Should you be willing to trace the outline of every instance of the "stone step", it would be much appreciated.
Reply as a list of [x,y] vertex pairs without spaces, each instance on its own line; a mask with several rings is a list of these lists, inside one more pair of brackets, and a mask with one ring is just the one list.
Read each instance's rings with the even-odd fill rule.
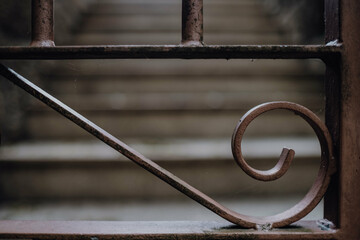
[[[125,16],[111,15],[109,16],[100,16],[88,17],[86,21],[81,28],[79,32],[86,33],[110,33],[133,32],[181,32],[181,18],[170,15],[163,16],[153,15],[146,16],[140,15]],[[249,21],[246,17],[232,16],[228,16],[219,18],[211,17],[204,20],[204,29],[205,33],[243,33],[245,32],[255,34],[259,32],[262,33],[276,33],[280,32],[279,27],[271,22],[272,21],[265,17],[256,19]]]
[[[181,31],[175,31],[173,32],[151,32],[143,33],[135,32],[113,33],[82,33],[76,34],[76,37],[72,44],[77,45],[170,45],[178,45],[181,41]],[[234,45],[265,44],[291,44],[290,37],[282,32],[282,34],[272,33],[257,33],[256,35],[252,33],[211,33],[206,32],[204,36],[204,43],[211,45]]]
[[[149,4],[149,3],[153,5],[177,5],[181,6],[181,1],[177,0],[153,0],[150,2],[147,0],[101,0],[96,2],[92,4],[96,7],[94,8],[99,8],[102,6],[113,6],[125,4],[128,5],[140,5],[138,6]],[[259,6],[259,1],[257,0],[206,0],[205,3],[211,5],[240,5],[244,7],[250,7]]]
[[[181,16],[182,8],[180,1],[175,3],[167,2],[160,4],[152,1],[148,1],[140,4],[136,3],[120,1],[112,4],[100,2],[91,6],[84,15],[85,18],[90,17],[102,16],[121,15],[125,16],[132,15],[140,15],[144,16],[151,15],[168,15]],[[203,13],[205,18],[212,17],[236,16],[251,18],[251,19],[262,18],[269,15],[263,10],[263,8],[257,4],[245,4],[240,1],[230,4],[225,1],[214,3],[216,2],[206,1],[204,5]]]
[[[149,199],[162,197],[169,198],[177,198],[181,195],[176,191],[102,143],[98,142],[40,142],[34,143],[4,146],[0,150],[0,180],[3,200],[36,199],[44,200],[49,199],[109,199],[128,198]],[[130,146],[156,162],[161,166],[203,191],[212,196],[241,196],[250,194],[294,194],[306,192],[314,180],[319,167],[319,143],[312,138],[245,139],[243,143],[244,155],[252,166],[259,169],[267,169],[274,166],[283,146],[293,147],[296,153],[294,162],[287,174],[277,181],[265,184],[251,179],[240,169],[232,159],[230,147],[230,139],[206,139],[193,140],[177,139],[155,140],[151,142],[129,142]]]
[[[181,2],[178,1],[174,2],[152,1],[151,3],[142,1],[129,2],[129,1],[102,2],[100,1],[90,10],[83,25],[78,30],[75,44],[177,44],[180,42],[181,26]],[[250,2],[244,1],[207,1],[205,4],[204,17],[205,15],[205,42],[209,44],[271,44],[290,43],[289,38],[278,26],[272,19],[268,17],[259,4],[254,1]]]
[[[235,110],[240,111],[244,111],[248,110],[258,103],[262,103],[271,101],[284,100],[304,105],[312,109],[318,110],[322,108],[323,102],[322,96],[317,91],[309,92],[286,92],[278,91],[274,92],[266,91],[253,91],[249,92],[245,91],[221,92],[183,92],[175,91],[177,92],[165,93],[156,92],[150,93],[120,93],[76,94],[61,94],[59,98],[68,105],[84,113],[93,112],[97,112],[102,113],[107,112],[126,111],[210,111],[214,110],[221,111]],[[45,111],[49,108],[39,101],[35,101],[31,109],[32,112],[41,112]]]
[[[210,211],[193,201],[186,199],[173,200],[169,199],[158,198],[151,201],[141,200],[134,200],[114,199],[107,201],[84,200],[80,201],[42,201],[36,202],[32,201],[17,201],[1,204],[0,213],[1,220],[38,220],[59,221],[63,220],[67,221],[71,220],[90,221],[147,221],[142,223],[140,222],[122,222],[127,225],[125,230],[132,231],[130,225],[138,230],[140,225],[142,230],[147,230],[165,223],[170,223],[178,231],[179,227],[183,225],[185,220],[191,230],[198,222],[192,221],[225,221]],[[304,196],[300,195],[290,195],[285,196],[270,196],[264,197],[250,196],[235,198],[217,198],[216,201],[233,210],[243,214],[258,216],[268,216],[281,212],[290,208],[298,202]],[[309,214],[302,220],[315,220],[323,218],[323,204],[322,202]],[[167,224],[163,229],[169,232],[169,227]],[[148,225],[148,229],[143,227]],[[184,231],[182,227],[180,231]]]
[[264,94],[269,95],[280,92],[284,94],[289,93],[312,93],[316,92],[320,94],[323,83],[321,75],[307,76],[276,76],[272,77],[242,76],[228,76],[220,78],[212,76],[191,76],[184,78],[180,76],[105,76],[100,78],[88,76],[81,76],[66,77],[54,75],[49,77],[49,81],[45,82],[46,89],[60,97],[64,94],[96,94],[100,93],[104,94],[123,93],[172,93],[176,92],[183,93],[213,93],[225,94],[230,91],[248,94],[258,92],[260,96]]
[[[123,111],[85,112],[79,111],[91,121],[97,124],[114,135],[123,138],[164,138],[168,137],[175,138],[205,138],[230,137],[237,123],[246,111],[233,110],[231,111],[129,111],[125,112]],[[28,130],[27,135],[36,140],[45,139],[89,139],[90,135],[80,128],[54,111],[32,113],[28,118]],[[288,135],[302,136],[312,134],[312,130],[303,120],[291,113],[284,110],[277,110],[262,116],[251,124],[251,131],[246,132],[250,136],[290,136]],[[315,111],[321,114],[321,109]]]
[[[219,61],[229,68],[228,72],[216,65],[216,61],[170,61],[166,63],[162,61],[140,61],[142,64],[135,64],[136,60],[112,62],[107,63],[90,61],[80,62],[69,62],[58,67],[59,75],[55,77],[55,82],[49,81],[45,83],[56,89],[60,88],[59,79],[68,79],[76,81],[77,76],[87,80],[87,86],[95,87],[92,93],[76,93],[70,94],[63,91],[58,98],[116,135],[127,137],[178,137],[229,136],[236,123],[245,112],[256,105],[269,101],[285,100],[299,103],[308,107],[315,112],[321,112],[323,100],[316,90],[320,88],[320,81],[313,85],[311,92],[308,84],[315,80],[306,80],[307,85],[295,79],[305,79],[304,72],[299,71],[299,62],[286,62],[282,61],[278,64],[274,61],[264,61],[261,65],[261,71],[273,71],[275,75],[280,73],[273,70],[283,63],[290,66],[281,67],[281,72],[288,71],[289,76],[278,76],[271,75],[269,79],[286,79],[287,85],[280,83],[280,89],[276,90],[276,80],[274,84],[265,80],[256,83],[252,78],[258,79],[262,78],[259,70],[254,77],[246,65],[252,61]],[[87,136],[83,131],[51,111],[41,105],[37,104],[32,109],[32,114],[29,118],[29,135],[38,139],[75,138],[83,138]],[[266,134],[268,126],[272,126],[276,133],[281,135],[294,134],[308,134],[307,126],[303,128],[289,118],[281,119],[285,115],[281,114],[275,117],[265,116],[265,124],[258,127],[254,135]],[[102,93],[96,86],[107,79],[127,79],[128,85],[137,81],[132,79],[143,79],[149,77],[145,74],[151,74],[147,85],[140,85],[131,92],[122,91],[128,86],[114,80],[109,86],[113,91]],[[169,83],[177,82],[177,85],[167,86],[167,92],[144,90],[157,79],[171,79]],[[232,82],[225,85],[227,79],[233,80],[238,79],[237,87],[232,88]],[[183,92],[176,87],[181,85],[190,92]],[[207,92],[199,91],[202,85],[207,85]],[[59,69],[64,69],[66,65],[70,67],[70,71],[59,71]],[[292,122],[291,126],[284,127],[284,122]],[[199,64],[200,68],[194,69],[194,62]],[[294,71],[290,71],[291,67],[298,72],[294,78]],[[219,75],[219,71],[225,75],[223,80]],[[165,87],[163,80],[157,86]],[[245,75],[245,82],[241,81],[241,75]],[[317,78],[308,71],[311,79]],[[210,80],[202,75],[203,70]],[[166,64],[168,68],[158,68]],[[303,90],[296,85],[304,86]],[[185,74],[192,74],[188,76],[180,76]],[[216,86],[221,86],[220,92]],[[214,84],[208,86],[209,81]],[[286,90],[293,83],[293,87]],[[40,131],[44,129],[49,129],[49,131]],[[238,71],[241,66],[243,71]],[[98,72],[89,72],[94,70]]]
[[[128,16],[134,15],[143,16],[152,15],[156,18],[159,15],[172,15],[172,19],[181,19],[181,1],[150,1],[123,1],[107,2],[99,1],[90,8],[85,15],[86,19],[107,17]],[[215,17],[222,17],[235,16],[243,18],[245,17],[255,21],[268,16],[264,11],[261,5],[254,1],[250,2],[236,1],[206,1],[204,4],[204,10],[205,18],[209,17],[209,19]]]
[[221,77],[236,76],[271,77],[278,76],[314,76],[314,74],[323,74],[324,68],[320,61],[314,60],[235,60],[219,60],[215,59],[201,60],[158,59],[151,60],[141,59],[119,60],[92,60],[57,62],[49,70],[45,76],[51,79],[51,75],[55,74],[62,77],[73,77],[77,76],[88,77],[99,77],[99,79],[111,76],[121,77],[122,76],[149,76],[154,75],[159,76],[167,76],[188,77],[194,78],[194,76],[209,76],[223,78]]
[[[9,163],[44,162],[70,162],[74,161],[86,162],[129,161],[128,159],[107,145],[94,139],[90,141],[36,141],[19,143],[14,145],[3,145],[0,149],[0,161]],[[191,139],[181,138],[151,139],[143,140],[128,138],[124,139],[125,143],[145,156],[159,163],[169,162],[167,161],[176,162],[209,161],[232,160],[233,158],[231,151],[231,137],[227,138],[203,138]],[[274,159],[278,158],[283,147],[293,148],[296,152],[296,156],[302,159],[318,157],[320,152],[320,146],[317,139],[313,137],[303,137],[251,138],[245,137],[242,143],[244,156],[249,162]]]

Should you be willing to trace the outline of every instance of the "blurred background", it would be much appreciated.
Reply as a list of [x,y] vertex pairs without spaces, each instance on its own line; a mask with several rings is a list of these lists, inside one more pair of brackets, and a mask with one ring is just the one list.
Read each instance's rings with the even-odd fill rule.
[[[320,60],[145,60],[115,60],[3,61],[9,66],[138,151],[205,193],[232,209],[247,214],[259,216],[269,215],[286,210],[302,199],[312,184],[318,171],[320,151],[316,136],[303,120],[286,111],[276,110],[257,118],[248,128],[243,144],[244,156],[251,166],[264,170],[275,166],[283,146],[292,147],[296,153],[295,160],[288,173],[277,181],[264,183],[253,180],[238,167],[232,157],[230,144],[233,131],[241,116],[253,107],[264,102],[284,100],[303,104],[323,119],[324,104],[323,83],[324,66]],[[0,219],[96,220],[221,220],[217,216],[181,194],[134,164],[63,117],[0,77],[0,118],[1,136],[0,159]],[[132,44],[179,44],[181,40],[181,0],[55,0],[55,45]],[[204,44],[323,44],[323,1],[297,0],[204,0]],[[31,1],[13,0],[0,2],[0,42],[1,46],[28,45],[31,37],[30,20]],[[311,219],[322,218],[322,203],[306,218]]]

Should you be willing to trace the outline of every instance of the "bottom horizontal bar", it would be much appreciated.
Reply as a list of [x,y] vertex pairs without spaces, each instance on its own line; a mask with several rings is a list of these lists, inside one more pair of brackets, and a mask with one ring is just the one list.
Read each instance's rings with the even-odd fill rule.
[[0,221],[0,239],[16,239],[20,238],[25,239],[87,239],[91,240],[102,239],[240,239],[337,239],[337,230],[321,230],[317,225],[315,221],[300,221],[285,228],[273,229],[269,231],[264,231],[248,229],[242,229],[235,225],[225,222],[207,221],[209,222],[194,221],[138,222],[106,221]]

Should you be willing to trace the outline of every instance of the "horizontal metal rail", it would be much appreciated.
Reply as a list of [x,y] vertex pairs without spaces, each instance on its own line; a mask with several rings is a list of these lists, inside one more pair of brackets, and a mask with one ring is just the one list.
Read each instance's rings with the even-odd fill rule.
[[316,58],[325,60],[330,57],[339,56],[342,51],[342,43],[328,45],[236,45],[218,45],[196,46],[170,45],[101,45],[79,46],[36,47],[0,47],[0,59],[93,59],[174,59],[178,58],[183,59],[307,59]]
[[313,239],[340,239],[339,235],[337,230],[332,230],[322,229],[316,221],[300,221],[287,228],[276,229],[276,231],[262,231],[237,228],[232,225],[222,222],[209,221],[203,222],[194,221],[154,222],[99,221],[0,221],[0,239],[33,239],[36,235],[36,239],[56,240],[69,239],[76,240],[107,239],[111,240],[118,239],[142,239],[160,239],[164,240],[183,239],[193,240],[232,239],[290,239],[294,240]]

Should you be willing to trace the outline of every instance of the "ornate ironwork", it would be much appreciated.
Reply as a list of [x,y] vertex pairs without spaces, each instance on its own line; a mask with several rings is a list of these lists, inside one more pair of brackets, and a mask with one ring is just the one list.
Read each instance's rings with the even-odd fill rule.
[[248,125],[257,117],[261,114],[276,109],[283,109],[291,111],[303,118],[309,123],[315,132],[320,142],[321,148],[321,162],[319,171],[316,179],[310,190],[300,202],[288,210],[276,215],[264,217],[254,217],[240,214],[229,209],[174,175],[168,171],[134,150],[121,141],[110,134],[78,113],[12,70],[1,64],[0,65],[0,74],[24,90],[61,114],[114,149],[181,192],[228,221],[245,228],[268,227],[283,227],[301,219],[311,211],[318,204],[325,193],[331,176],[336,170],[333,154],[332,143],[329,131],[319,118],[312,112],[303,106],[289,102],[271,102],[260,105],[252,109],[245,114],[238,124],[233,135],[232,142],[232,149],[235,160],[239,165],[249,176],[262,181],[269,181],[274,180],[282,176],[288,169],[295,154],[294,150],[284,148],[275,167],[267,171],[261,171],[251,168],[242,157],[241,148],[241,143],[242,137]]

